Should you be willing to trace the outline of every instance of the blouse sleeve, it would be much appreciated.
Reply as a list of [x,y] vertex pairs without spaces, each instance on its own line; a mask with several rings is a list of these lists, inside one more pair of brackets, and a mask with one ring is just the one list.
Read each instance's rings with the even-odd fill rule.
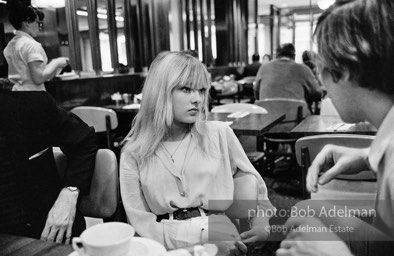
[[136,231],[140,236],[150,238],[164,244],[163,224],[156,221],[156,215],[151,212],[149,207],[146,202],[140,183],[140,177],[137,163],[133,156],[126,150],[121,154],[120,165],[120,183],[121,195],[123,203],[129,223],[134,227]]
[[[257,211],[275,211],[275,207],[272,204],[268,198],[268,191],[265,183],[261,176],[253,166],[249,160],[240,143],[233,131],[229,126],[226,126],[227,142],[231,161],[234,168],[231,168],[235,171],[233,174],[234,176],[237,171],[241,171],[247,173],[253,174],[257,178],[258,184],[258,200]],[[260,219],[260,220],[268,224],[268,218]],[[252,223],[257,224],[255,218]]]

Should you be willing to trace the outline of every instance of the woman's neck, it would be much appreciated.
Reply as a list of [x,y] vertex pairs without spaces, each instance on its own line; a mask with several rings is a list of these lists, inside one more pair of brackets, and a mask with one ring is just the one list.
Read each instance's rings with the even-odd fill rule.
[[166,140],[169,141],[175,141],[182,140],[185,136],[185,134],[189,132],[190,128],[189,129],[189,124],[179,123],[174,122],[171,127],[169,134]]

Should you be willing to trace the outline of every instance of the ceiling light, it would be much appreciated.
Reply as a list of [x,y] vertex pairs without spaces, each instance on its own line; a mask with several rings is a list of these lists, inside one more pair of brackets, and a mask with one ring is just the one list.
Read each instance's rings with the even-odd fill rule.
[[317,3],[318,7],[323,10],[324,10],[328,8],[333,4],[335,3],[335,0],[318,0]]

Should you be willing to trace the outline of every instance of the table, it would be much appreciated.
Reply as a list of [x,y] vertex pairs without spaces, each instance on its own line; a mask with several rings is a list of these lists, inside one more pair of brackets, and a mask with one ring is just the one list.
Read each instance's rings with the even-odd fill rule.
[[372,135],[376,135],[377,129],[371,125],[366,123],[360,123],[354,124],[346,130],[341,129],[341,127],[334,129],[336,125],[345,124],[338,116],[318,115],[312,115],[308,116],[294,128],[290,132],[292,137],[297,138],[314,135],[329,134],[355,134]]
[[65,256],[70,254],[73,250],[72,245],[61,244],[52,242],[48,242],[35,239],[4,234],[0,234],[0,255],[26,256],[34,255],[51,256]]
[[208,116],[208,120],[225,121],[230,121],[234,122],[229,126],[233,129],[237,136],[243,135],[252,136],[260,136],[277,124],[281,122],[285,118],[285,114],[275,113],[259,114],[255,113],[251,113],[244,117],[240,118],[228,118],[229,113],[216,113],[210,112]]

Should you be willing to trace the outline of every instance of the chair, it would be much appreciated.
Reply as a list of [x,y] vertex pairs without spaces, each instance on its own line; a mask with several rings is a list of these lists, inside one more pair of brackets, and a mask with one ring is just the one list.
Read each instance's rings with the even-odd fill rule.
[[255,101],[255,98],[253,88],[256,78],[255,76],[247,76],[237,81],[237,82],[239,86],[239,97],[238,102],[240,102],[242,98],[243,99],[247,99],[249,100],[248,103],[252,103],[252,105]]
[[[86,217],[109,219],[113,215],[117,209],[119,198],[120,200],[119,191],[118,166],[115,154],[110,149],[99,149],[96,156],[95,166],[90,189],[89,195],[83,196],[80,200],[78,207],[82,214]],[[56,166],[61,177],[63,177],[67,164],[67,157],[63,154],[59,148],[54,148],[53,150]]]
[[[225,113],[244,112],[257,113],[262,114],[266,114],[267,112],[263,107],[257,106],[253,104],[245,103],[231,103],[214,107],[211,111],[217,113]],[[239,138],[239,139],[244,148],[249,159],[254,165],[258,165],[260,161],[264,156],[263,152],[256,151],[255,146],[251,146],[257,144],[256,139],[252,137],[248,137],[251,139],[247,139],[243,136]]]
[[78,116],[81,119],[90,126],[94,127],[96,133],[101,133],[106,132],[106,147],[112,150],[114,149],[114,145],[112,131],[118,127],[118,119],[116,114],[114,110],[109,109],[100,107],[88,106],[80,106],[72,109],[71,112]]
[[[279,98],[270,98],[257,101],[255,104],[264,108],[271,113],[285,113],[286,115],[285,119],[279,124],[275,126],[263,135],[264,145],[264,149],[259,149],[265,151],[265,169],[276,176],[285,178],[286,182],[294,181],[299,182],[293,178],[297,177],[296,170],[297,166],[295,163],[295,151],[294,147],[296,140],[290,136],[290,131],[310,113],[307,105],[305,101],[297,99]],[[290,173],[286,171],[280,171],[277,167],[278,163],[283,160],[287,160],[288,166],[290,166]]]
[[332,135],[319,135],[300,138],[296,143],[296,155],[298,164],[302,167],[303,195],[304,198],[332,200],[351,200],[355,202],[373,208],[377,190],[376,176],[374,172],[368,170],[352,175],[340,175],[326,185],[320,186],[317,193],[309,194],[306,189],[306,175],[310,164],[323,147],[328,144],[357,148],[362,148],[369,147],[375,137],[367,135],[339,134],[334,134]]

